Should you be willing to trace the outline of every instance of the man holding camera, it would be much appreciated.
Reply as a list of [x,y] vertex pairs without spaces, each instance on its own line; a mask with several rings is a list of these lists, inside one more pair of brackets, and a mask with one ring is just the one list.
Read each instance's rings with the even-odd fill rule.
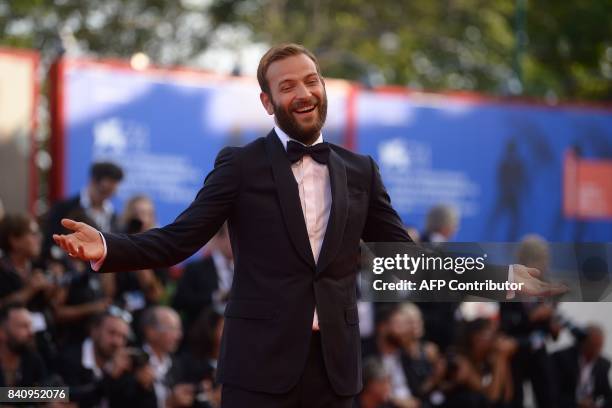
[[95,318],[90,334],[78,347],[70,348],[61,356],[58,370],[65,384],[70,387],[70,396],[71,400],[78,403],[80,407],[115,406],[125,406],[139,384],[145,384],[144,378],[146,374],[144,367],[139,367],[133,372],[132,360],[127,345],[130,330],[131,316],[118,308],[111,307],[105,312]]

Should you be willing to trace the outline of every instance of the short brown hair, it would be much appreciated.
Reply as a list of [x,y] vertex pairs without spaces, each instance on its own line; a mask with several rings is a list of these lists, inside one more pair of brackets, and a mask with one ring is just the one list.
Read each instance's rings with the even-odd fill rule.
[[320,68],[317,60],[313,53],[303,46],[295,43],[287,43],[283,44],[280,44],[273,47],[266,52],[261,59],[257,71],[257,78],[262,92],[269,94],[270,90],[266,76],[269,66],[274,62],[293,56],[303,54],[309,57],[315,64],[319,76],[321,76]]
[[7,214],[0,223],[0,248],[6,254],[12,251],[10,242],[11,238],[20,238],[30,231],[31,223],[35,220],[30,215],[23,213],[16,214]]
[[123,170],[117,165],[113,163],[109,162],[98,162],[91,165],[90,170],[90,178],[96,182],[99,182],[104,179],[109,179],[113,181],[120,182],[124,178]]

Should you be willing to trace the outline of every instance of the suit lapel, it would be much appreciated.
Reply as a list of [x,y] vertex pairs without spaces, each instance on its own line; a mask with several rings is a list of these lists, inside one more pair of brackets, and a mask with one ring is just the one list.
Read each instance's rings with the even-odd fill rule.
[[277,188],[277,192],[284,219],[289,233],[290,238],[298,254],[310,265],[314,267],[315,263],[310,244],[299,196],[298,186],[291,169],[291,164],[282,144],[275,132],[271,130],[266,139],[266,148],[268,156],[272,169],[273,175]]
[[330,152],[328,164],[330,179],[332,202],[329,219],[317,265],[316,272],[319,273],[325,269],[334,258],[340,247],[347,218],[348,212],[348,193],[346,169],[341,159],[335,151],[331,148]]

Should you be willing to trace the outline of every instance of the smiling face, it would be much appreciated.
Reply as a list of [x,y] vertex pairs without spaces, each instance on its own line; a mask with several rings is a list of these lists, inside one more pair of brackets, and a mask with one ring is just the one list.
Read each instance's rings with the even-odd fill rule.
[[261,92],[260,97],[263,105],[268,113],[275,116],[275,120],[279,127],[291,137],[307,145],[312,144],[318,137],[327,115],[327,98],[324,83],[313,60],[305,54],[296,54],[275,61],[270,64],[265,74],[268,90]]

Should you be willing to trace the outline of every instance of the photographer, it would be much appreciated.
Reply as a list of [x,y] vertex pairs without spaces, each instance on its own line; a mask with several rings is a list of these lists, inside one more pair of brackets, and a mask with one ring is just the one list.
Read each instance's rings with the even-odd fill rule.
[[557,352],[552,355],[556,384],[560,392],[559,399],[559,408],[612,408],[612,392],[609,379],[610,361],[601,355],[605,339],[605,334],[602,328],[596,325],[590,325],[581,331],[574,330],[574,335],[579,334],[576,338],[576,344]]
[[46,369],[42,359],[35,350],[34,335],[32,328],[32,320],[30,312],[22,306],[12,304],[0,309],[0,387],[29,387],[45,384]]
[[[551,360],[545,345],[547,339],[556,340],[561,329],[556,313],[556,305],[553,301],[534,298],[527,298],[520,302],[500,302],[500,322],[502,331],[518,341],[518,350],[512,362],[512,371],[515,387],[513,406],[518,408],[523,407],[523,382],[530,380],[537,406],[541,408],[550,406],[550,402],[556,399]],[[521,241],[516,254],[517,262],[526,266],[536,268],[541,271],[544,281],[550,269],[551,258],[549,245],[544,239],[536,235],[527,235]]]
[[174,370],[174,379],[179,382],[194,384],[195,388],[195,406],[205,408],[216,407],[220,406],[221,392],[221,385],[215,383],[215,375],[220,349],[221,335],[224,324],[224,317],[212,308],[206,308],[191,327],[188,334],[187,346],[178,360],[176,370]]
[[[105,276],[108,291],[116,303],[133,313],[137,328],[141,311],[150,306],[159,304],[165,294],[165,284],[168,278],[168,271],[165,267],[157,269],[147,269],[127,272]],[[135,195],[127,202],[121,218],[121,229],[127,233],[132,234],[146,231],[156,227],[156,221],[154,204],[149,197],[142,195]]]
[[139,398],[137,406],[147,406],[146,393],[138,393],[139,385],[145,383],[148,374],[146,367],[135,364],[126,345],[130,331],[131,316],[126,312],[112,305],[107,311],[96,317],[89,336],[78,346],[67,349],[62,356],[57,366],[65,384],[70,387],[70,395],[71,401],[77,402],[81,408],[88,407],[95,407],[106,404],[113,407],[129,406]]
[[[180,319],[177,313],[170,307],[156,306],[146,310],[142,317],[142,323],[144,338],[143,350],[148,354],[147,370],[151,370],[152,375],[148,377],[146,387],[154,393],[158,408],[167,407],[190,407],[194,405],[198,387],[191,383],[181,382],[184,377],[182,370],[174,355],[182,337],[182,327]],[[139,401],[139,406],[143,405]]]
[[508,337],[499,334],[493,322],[482,317],[472,321],[466,322],[463,328],[456,353],[449,353],[446,382],[441,385],[445,398],[444,408],[469,406],[473,407],[494,407],[498,408],[511,406],[512,399],[514,392],[511,369],[511,360],[517,348],[516,341]]
[[37,263],[41,250],[41,244],[42,238],[38,224],[29,214],[8,214],[0,223],[0,245],[3,255],[0,259],[0,307],[14,303],[23,304],[30,312],[31,327],[34,333],[34,340],[38,350],[48,366],[57,352],[54,339],[55,327],[55,320],[52,312],[54,303],[58,296],[61,285],[61,271],[49,266],[45,272]]
[[0,223],[0,247],[3,255],[0,260],[0,304],[20,303],[36,309],[40,308],[52,294],[54,288],[41,269],[35,267],[34,263],[41,253],[42,237],[37,223],[31,216],[24,214],[8,214]]

